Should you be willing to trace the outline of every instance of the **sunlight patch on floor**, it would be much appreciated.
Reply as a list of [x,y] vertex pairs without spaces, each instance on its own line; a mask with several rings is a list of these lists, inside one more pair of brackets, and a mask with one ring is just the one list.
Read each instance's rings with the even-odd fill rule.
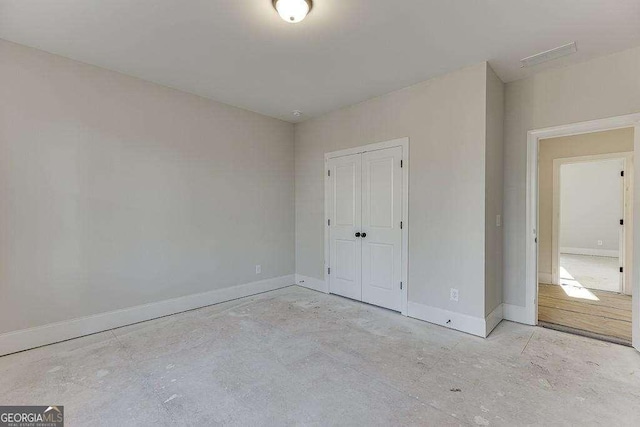
[[613,292],[622,292],[621,285],[620,260],[616,257],[609,257],[569,254],[562,253],[560,260],[560,268],[568,272],[567,280],[576,280],[584,287],[593,290],[599,290]]
[[560,267],[560,285],[567,296],[572,298],[585,299],[595,301],[599,301],[599,298],[586,288],[569,273],[564,267]]

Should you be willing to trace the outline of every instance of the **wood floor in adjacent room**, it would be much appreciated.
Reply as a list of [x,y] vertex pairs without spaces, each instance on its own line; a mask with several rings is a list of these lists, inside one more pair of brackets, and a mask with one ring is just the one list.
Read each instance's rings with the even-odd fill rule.
[[632,331],[632,300],[631,296],[611,292],[594,290],[566,285],[539,284],[539,295],[538,321],[553,325],[558,325],[605,337],[611,337],[617,340],[630,344]]

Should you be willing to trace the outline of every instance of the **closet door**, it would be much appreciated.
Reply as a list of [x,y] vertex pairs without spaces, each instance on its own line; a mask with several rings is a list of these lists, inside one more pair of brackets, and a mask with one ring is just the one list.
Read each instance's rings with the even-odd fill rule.
[[402,201],[403,177],[401,168],[402,146],[382,150],[367,152],[362,155],[362,225],[361,229],[362,257],[362,301],[401,312],[402,292],[401,288],[402,272],[402,234],[400,226],[402,215]]
[[358,300],[362,300],[361,273],[361,239],[355,235],[360,233],[361,221],[361,154],[333,158],[329,161],[330,181],[332,188],[330,200],[330,269],[330,292],[339,295]]

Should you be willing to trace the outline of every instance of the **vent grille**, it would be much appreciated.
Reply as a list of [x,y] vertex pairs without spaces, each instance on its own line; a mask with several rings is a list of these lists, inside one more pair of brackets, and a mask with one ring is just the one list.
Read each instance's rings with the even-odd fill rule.
[[576,41],[544,52],[543,52],[527,57],[521,60],[521,67],[523,68],[530,67],[546,62],[560,58],[577,52],[577,48]]

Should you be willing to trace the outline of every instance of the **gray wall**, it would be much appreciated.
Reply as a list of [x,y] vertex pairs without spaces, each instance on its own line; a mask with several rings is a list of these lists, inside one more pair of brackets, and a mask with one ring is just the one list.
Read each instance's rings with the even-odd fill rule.
[[525,306],[525,282],[526,250],[525,246],[527,137],[527,131],[535,129],[620,115],[640,112],[640,47],[567,67],[543,72],[532,77],[507,84],[505,95],[505,131],[504,252],[504,302],[521,306]]
[[[447,75],[297,124],[295,129],[296,193],[296,273],[319,279],[323,279],[324,237],[324,153],[402,137],[410,137],[409,264],[409,301],[484,318],[485,220],[485,161],[487,64],[482,63]],[[449,301],[449,290],[452,286],[460,290],[459,303]]]
[[[620,241],[620,226],[619,221],[623,216],[623,190],[620,172],[623,168],[624,161],[615,159],[590,162],[561,165],[560,196],[560,248],[596,250],[602,250],[618,252]],[[598,245],[598,241],[602,241],[602,245]]]
[[503,273],[503,227],[497,225],[497,215],[502,215],[503,203],[503,173],[504,169],[503,160],[504,141],[503,137],[504,117],[504,85],[491,68],[487,66],[486,103],[486,190],[485,223],[485,231],[486,235],[485,246],[485,311],[487,315],[502,303]]
[[[0,230],[0,333],[294,273],[294,189],[293,126],[287,123],[0,40]],[[255,275],[255,264],[262,264],[262,274]]]

